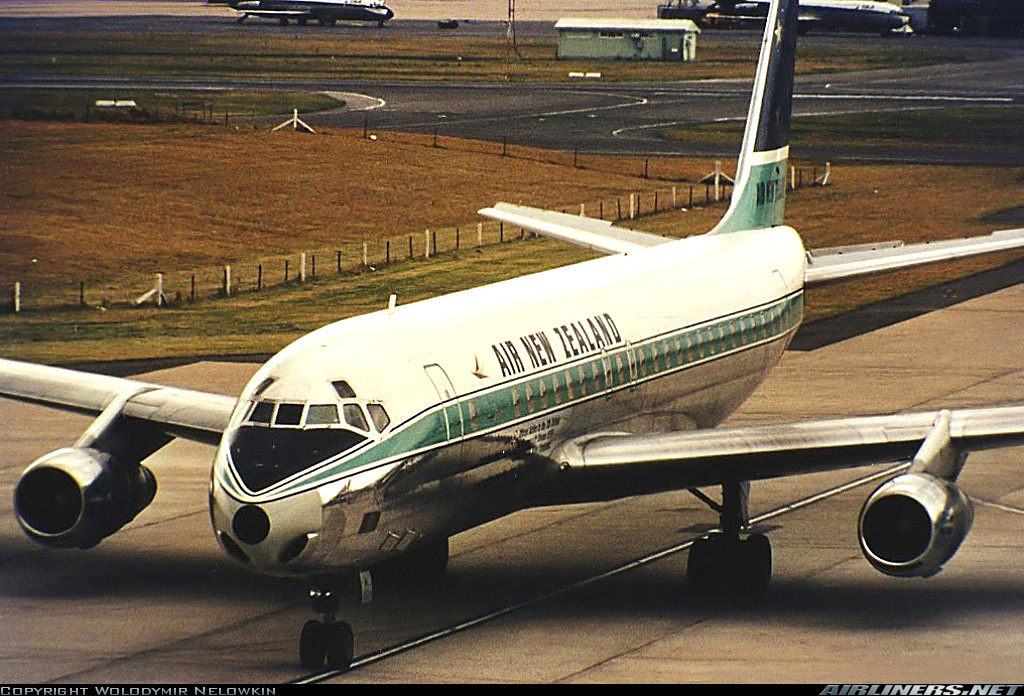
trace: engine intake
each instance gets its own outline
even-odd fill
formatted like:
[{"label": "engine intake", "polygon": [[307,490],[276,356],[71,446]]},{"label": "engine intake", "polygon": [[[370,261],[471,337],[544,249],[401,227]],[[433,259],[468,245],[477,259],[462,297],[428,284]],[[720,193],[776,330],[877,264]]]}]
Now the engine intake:
[{"label": "engine intake", "polygon": [[50,453],[37,460],[24,472],[15,489],[14,506],[19,523],[30,538],[46,546],[89,548],[127,524],[153,500],[156,492],[156,480],[150,470],[139,464],[124,464],[116,461],[108,453],[89,448],[65,448]]},{"label": "engine intake", "polygon": [[924,473],[911,473],[899,476],[883,484],[870,495],[860,513],[858,531],[862,551],[873,567],[885,574],[898,577],[929,577],[939,572],[945,562],[953,556],[969,531],[973,520],[973,508],[967,496],[952,482]]}]

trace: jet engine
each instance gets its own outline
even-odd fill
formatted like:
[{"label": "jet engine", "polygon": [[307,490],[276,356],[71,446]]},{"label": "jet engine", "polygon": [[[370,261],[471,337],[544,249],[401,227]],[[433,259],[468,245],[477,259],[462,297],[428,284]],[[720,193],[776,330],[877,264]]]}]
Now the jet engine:
[{"label": "jet engine", "polygon": [[908,473],[887,481],[874,491],[864,504],[859,518],[858,531],[861,548],[868,561],[880,572],[896,577],[929,577],[939,572],[945,562],[952,557],[968,533],[973,520],[973,508],[967,496],[953,483],[926,473]]},{"label": "jet engine", "polygon": [[156,481],[151,471],[140,464],[119,462],[108,453],[92,448],[73,447],[57,450],[38,459],[24,472],[15,489],[14,500],[15,512],[19,522],[30,538],[45,546],[90,548],[128,523],[153,500],[156,492]]}]

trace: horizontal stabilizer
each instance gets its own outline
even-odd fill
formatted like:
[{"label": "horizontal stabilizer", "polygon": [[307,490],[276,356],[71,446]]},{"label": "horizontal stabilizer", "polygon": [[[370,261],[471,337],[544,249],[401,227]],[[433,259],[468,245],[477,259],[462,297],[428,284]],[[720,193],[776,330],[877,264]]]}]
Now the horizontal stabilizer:
[{"label": "horizontal stabilizer", "polygon": [[871,245],[807,251],[808,261],[805,276],[805,285],[810,286],[846,280],[992,252],[1024,248],[1024,228],[994,232],[983,236],[905,245],[897,242],[877,245]]},{"label": "horizontal stabilizer", "polygon": [[479,214],[535,233],[569,242],[604,253],[615,254],[626,253],[672,241],[668,238],[614,226],[609,221],[505,203],[497,203],[494,207],[482,209]]}]

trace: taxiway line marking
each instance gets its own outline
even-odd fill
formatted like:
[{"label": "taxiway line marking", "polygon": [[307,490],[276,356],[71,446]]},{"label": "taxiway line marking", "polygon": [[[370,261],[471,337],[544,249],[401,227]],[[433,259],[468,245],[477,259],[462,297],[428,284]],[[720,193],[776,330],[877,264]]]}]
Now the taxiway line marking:
[{"label": "taxiway line marking", "polygon": [[[348,670],[329,670],[312,674],[289,683],[306,684],[318,683],[353,670],[379,662],[394,656],[505,616],[514,612],[588,586],[673,555],[689,548],[704,534],[657,551],[593,576],[550,591],[428,633],[366,655],[353,661]],[[909,464],[900,464],[881,471],[872,473],[781,506],[751,518],[749,524],[754,525],[803,508],[874,481],[886,478],[906,469]]]}]

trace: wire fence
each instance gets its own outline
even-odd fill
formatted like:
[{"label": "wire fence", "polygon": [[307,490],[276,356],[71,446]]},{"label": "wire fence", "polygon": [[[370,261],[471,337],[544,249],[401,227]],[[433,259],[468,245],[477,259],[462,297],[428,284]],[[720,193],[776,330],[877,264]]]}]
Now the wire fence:
[{"label": "wire fence", "polygon": [[[311,282],[348,273],[359,273],[401,262],[428,260],[433,257],[486,246],[516,242],[534,236],[530,232],[495,221],[488,220],[391,237],[355,242],[346,242],[330,248],[319,248],[190,270],[172,270],[157,274],[144,274],[102,282],[71,281],[66,285],[14,283],[4,307],[7,312],[65,309],[75,307],[150,306],[185,306],[200,301],[262,291],[272,288]],[[728,204],[732,183],[722,176],[717,184],[711,179],[697,183],[685,183],[574,204],[557,209],[564,213],[605,220],[628,226],[632,220],[669,211]],[[810,168],[791,167],[789,182],[790,191],[829,183],[830,166]]]}]

